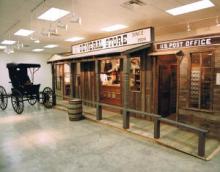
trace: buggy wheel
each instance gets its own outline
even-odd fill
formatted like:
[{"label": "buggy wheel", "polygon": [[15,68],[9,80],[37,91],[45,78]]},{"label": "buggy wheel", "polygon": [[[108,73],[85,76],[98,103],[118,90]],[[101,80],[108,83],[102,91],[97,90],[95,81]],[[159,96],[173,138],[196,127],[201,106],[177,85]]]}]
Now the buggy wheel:
[{"label": "buggy wheel", "polygon": [[24,108],[23,96],[20,91],[19,91],[15,89],[14,89],[11,96],[11,100],[12,106],[14,110],[17,114],[21,114],[23,112]]},{"label": "buggy wheel", "polygon": [[30,96],[28,99],[28,103],[33,106],[34,105],[36,104],[37,100],[38,99],[34,96]]},{"label": "buggy wheel", "polygon": [[0,107],[3,111],[4,110],[7,108],[8,102],[8,98],[7,93],[4,87],[0,86]]},{"label": "buggy wheel", "polygon": [[53,106],[53,90],[51,88],[47,87],[45,87],[42,93],[43,103],[46,108],[52,108]]}]

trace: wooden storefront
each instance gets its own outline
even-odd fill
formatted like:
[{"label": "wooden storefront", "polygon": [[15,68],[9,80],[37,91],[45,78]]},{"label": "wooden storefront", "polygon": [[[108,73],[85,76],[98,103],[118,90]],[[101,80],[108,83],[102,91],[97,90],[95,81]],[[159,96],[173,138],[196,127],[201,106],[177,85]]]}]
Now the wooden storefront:
[{"label": "wooden storefront", "polygon": [[[64,98],[78,97],[89,102],[87,105],[95,106],[92,102],[98,102],[117,106],[151,113],[159,114],[164,117],[174,120],[195,125],[209,130],[211,136],[220,137],[220,127],[220,66],[220,36],[207,36],[162,42],[153,44],[154,39],[153,32],[153,28],[147,28],[111,37],[113,41],[116,37],[120,43],[123,39],[123,35],[131,34],[138,43],[118,46],[112,42],[112,47],[104,48],[100,45],[102,41],[97,40],[72,46],[73,55],[65,57],[50,59],[49,61],[52,65],[54,70],[53,75],[54,84],[60,86],[61,90],[65,89],[65,74],[59,79],[60,74],[56,70],[64,71],[64,66],[59,68],[55,66],[69,64],[70,68],[70,92],[69,96],[64,96],[65,91],[56,90],[56,94]],[[139,114],[132,113],[133,116],[147,118]],[[150,31],[148,35],[144,33],[146,30]],[[105,41],[110,38],[104,38]],[[61,79],[61,83],[57,82]]]},{"label": "wooden storefront", "polygon": [[[168,114],[172,114],[174,109],[173,103],[176,99],[176,120],[189,124],[203,128],[208,129],[210,135],[220,138],[220,85],[219,81],[220,65],[220,35],[208,35],[206,36],[195,37],[179,40],[174,40],[155,43],[155,52],[150,55],[152,55],[157,66],[155,82],[155,96],[157,100],[156,100],[154,113],[161,113],[160,101],[167,107],[162,107],[162,111],[168,112]],[[164,66],[160,64],[168,59],[171,61],[175,56],[177,60],[177,67],[170,62]],[[167,87],[171,91],[168,93],[163,90]],[[176,98],[172,94],[177,91]],[[176,75],[171,71],[176,70]],[[174,76],[176,79],[172,80]],[[161,72],[163,76],[161,77]]]}]

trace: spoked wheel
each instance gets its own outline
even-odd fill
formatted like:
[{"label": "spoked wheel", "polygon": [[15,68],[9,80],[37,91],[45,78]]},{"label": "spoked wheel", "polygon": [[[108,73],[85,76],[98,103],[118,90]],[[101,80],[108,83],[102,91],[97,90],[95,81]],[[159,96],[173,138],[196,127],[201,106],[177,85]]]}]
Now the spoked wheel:
[{"label": "spoked wheel", "polygon": [[23,112],[24,108],[23,96],[20,91],[15,89],[15,91],[14,89],[11,96],[11,100],[12,106],[14,110],[17,114],[21,114]]},{"label": "spoked wheel", "polygon": [[0,86],[0,107],[3,111],[4,110],[7,108],[8,102],[8,96],[6,90],[5,91],[4,87]]},{"label": "spoked wheel", "polygon": [[53,90],[51,88],[47,87],[45,87],[42,93],[43,103],[46,108],[52,108],[53,106]]},{"label": "spoked wheel", "polygon": [[31,95],[28,99],[28,103],[33,106],[34,105],[36,104],[37,100],[37,98],[35,96]]}]

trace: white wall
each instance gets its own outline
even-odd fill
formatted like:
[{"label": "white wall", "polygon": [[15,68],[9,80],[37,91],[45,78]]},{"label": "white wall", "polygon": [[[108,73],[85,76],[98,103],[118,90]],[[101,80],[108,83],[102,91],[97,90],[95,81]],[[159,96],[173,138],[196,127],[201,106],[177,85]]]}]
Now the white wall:
[{"label": "white wall", "polygon": [[47,86],[51,87],[52,83],[51,65],[46,63],[48,62],[47,61],[50,56],[49,54],[37,53],[16,52],[13,54],[9,54],[11,55],[6,54],[1,51],[0,52],[0,85],[1,85],[6,88],[7,92],[11,92],[11,86],[7,67],[6,66],[7,63],[13,63],[11,62],[18,63],[34,63],[41,64],[41,68],[35,73],[34,82],[36,84],[41,84],[40,90],[43,90],[44,87]]}]

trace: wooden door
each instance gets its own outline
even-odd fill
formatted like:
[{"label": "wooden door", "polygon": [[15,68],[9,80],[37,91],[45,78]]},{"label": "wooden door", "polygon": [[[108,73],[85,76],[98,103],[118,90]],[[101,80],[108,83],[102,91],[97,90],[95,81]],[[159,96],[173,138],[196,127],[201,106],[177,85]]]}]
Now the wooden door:
[{"label": "wooden door", "polygon": [[171,73],[169,66],[164,65],[160,65],[159,68],[159,92],[158,103],[159,101],[158,113],[163,116],[168,116],[170,113],[170,80],[170,71]]},{"label": "wooden door", "polygon": [[177,93],[177,65],[171,65],[170,68],[171,75],[170,76],[170,113],[176,113],[176,109]]},{"label": "wooden door", "polygon": [[95,90],[96,86],[95,79],[95,62],[93,61],[91,62],[85,62],[81,63],[81,73],[80,78],[79,78],[76,80],[80,79],[80,84],[81,90],[80,88],[81,94],[81,98],[85,100],[92,101],[96,101],[96,94]]},{"label": "wooden door", "polygon": [[176,113],[176,109],[177,93],[177,68],[176,57],[174,56],[164,56],[166,57],[161,57],[159,60],[159,80],[158,85],[159,83],[158,90],[158,113],[163,116],[165,117],[170,115],[171,114]]}]

